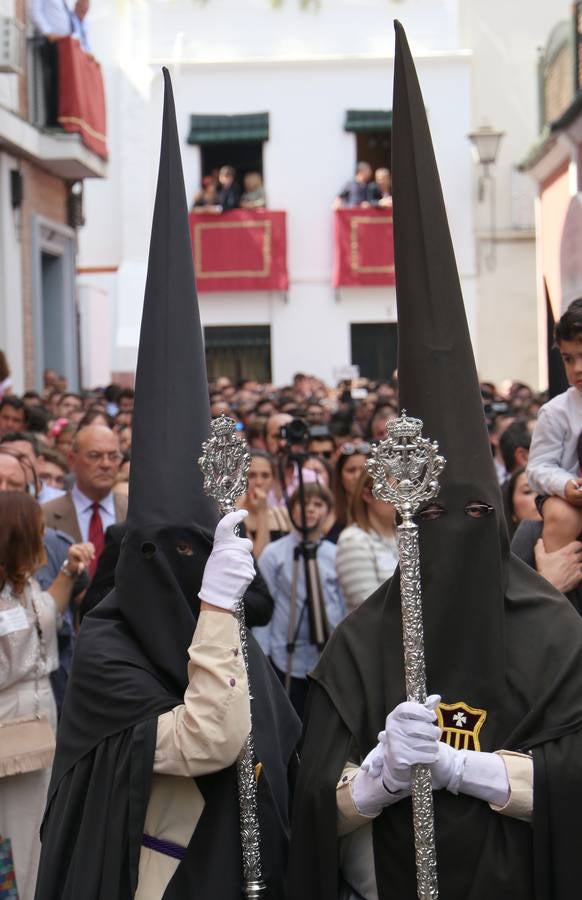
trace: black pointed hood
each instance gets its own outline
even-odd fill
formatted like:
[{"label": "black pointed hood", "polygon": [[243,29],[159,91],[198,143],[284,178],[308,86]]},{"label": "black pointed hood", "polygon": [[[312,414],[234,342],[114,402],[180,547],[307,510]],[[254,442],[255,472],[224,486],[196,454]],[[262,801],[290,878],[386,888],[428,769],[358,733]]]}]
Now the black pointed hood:
[{"label": "black pointed hood", "polygon": [[129,528],[149,526],[206,526],[213,529],[218,519],[217,505],[203,493],[203,480],[197,463],[203,441],[209,436],[210,414],[204,350],[195,283],[185,190],[172,87],[169,72],[164,68],[164,102],[161,150],[137,363],[128,518]]},{"label": "black pointed hood", "polygon": [[[501,495],[496,477],[443,196],[424,105],[412,57],[402,25],[395,23],[396,35],[392,132],[393,210],[399,345],[398,366],[401,407],[424,422],[424,435],[438,442],[447,464],[440,478],[441,490],[437,501],[446,511],[439,519],[419,522],[426,658],[429,692],[441,692],[445,702],[463,701],[474,707],[491,711],[500,705],[504,690],[503,632],[504,600],[509,552]],[[391,585],[387,601],[389,628],[400,627],[400,591],[398,573]],[[399,697],[394,693],[395,669],[402,671],[401,660],[388,662],[387,678],[392,706]],[[478,502],[492,508],[488,516],[472,518],[470,504]]]},{"label": "black pointed hood", "polygon": [[392,161],[394,235],[398,314],[398,366],[401,406],[424,421],[424,434],[438,441],[448,463],[441,479],[443,498],[449,485],[461,482],[475,488],[475,499],[482,499],[501,510],[501,499],[486,428],[479,385],[443,197],[423,100],[404,29],[397,21],[393,111]]}]

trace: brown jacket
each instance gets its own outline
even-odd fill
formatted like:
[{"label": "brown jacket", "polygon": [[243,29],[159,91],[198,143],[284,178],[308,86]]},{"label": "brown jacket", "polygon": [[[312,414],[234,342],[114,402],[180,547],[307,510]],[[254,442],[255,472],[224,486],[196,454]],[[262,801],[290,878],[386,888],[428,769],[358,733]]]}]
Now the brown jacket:
[{"label": "brown jacket", "polygon": [[[46,526],[66,533],[76,542],[82,542],[82,537],[80,531],[75,509],[71,496],[67,494],[50,501],[41,506]],[[121,522],[125,520],[127,515],[127,496],[115,493],[114,502],[116,522]]]}]

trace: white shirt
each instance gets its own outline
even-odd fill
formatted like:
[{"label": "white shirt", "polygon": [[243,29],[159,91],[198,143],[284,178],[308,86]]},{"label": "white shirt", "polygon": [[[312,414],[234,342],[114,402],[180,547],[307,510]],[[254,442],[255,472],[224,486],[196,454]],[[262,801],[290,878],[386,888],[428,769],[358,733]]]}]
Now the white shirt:
[{"label": "white shirt", "polygon": [[582,394],[573,386],[568,390],[554,398],[541,408],[532,439],[527,468],[527,477],[530,486],[540,494],[564,496],[566,484],[574,477],[578,477],[579,467],[577,445],[582,429]]},{"label": "white shirt", "polygon": [[88,54],[92,55],[92,51],[89,36],[89,31],[86,16],[82,21],[73,11],[72,15],[73,35],[78,41],[83,51]]},{"label": "white shirt", "polygon": [[36,30],[42,34],[54,34],[62,36],[70,35],[72,32],[72,25],[71,14],[65,0],[29,0],[29,16]]},{"label": "white shirt", "polygon": [[373,530],[366,532],[355,523],[342,531],[337,542],[336,568],[342,593],[349,613],[359,606],[379,587],[392,576],[398,563],[398,547],[395,537],[382,536]]},{"label": "white shirt", "polygon": [[[77,519],[83,542],[88,542],[89,526],[93,511],[93,501],[86,497],[75,484],[71,491],[71,498],[75,508]],[[116,522],[114,499],[113,492],[110,492],[104,499],[99,502],[99,510],[103,525],[104,533],[108,527]]]}]

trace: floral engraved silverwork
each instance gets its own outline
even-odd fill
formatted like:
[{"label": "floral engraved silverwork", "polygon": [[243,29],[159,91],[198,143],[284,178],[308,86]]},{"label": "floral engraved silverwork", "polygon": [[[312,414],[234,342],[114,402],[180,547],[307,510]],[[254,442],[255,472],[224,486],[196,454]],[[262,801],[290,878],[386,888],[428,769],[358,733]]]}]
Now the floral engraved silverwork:
[{"label": "floral engraved silverwork", "polygon": [[[386,424],[386,438],[374,447],[365,467],[372,477],[374,496],[392,504],[403,519],[398,529],[401,605],[402,612],[406,691],[408,700],[423,703],[427,700],[424,648],[418,529],[413,517],[420,506],[435,498],[439,490],[438,478],[445,465],[445,459],[438,452],[438,443],[422,437],[422,421],[406,415],[403,409],[400,416]],[[431,771],[428,765],[418,765],[413,768],[412,785],[412,797],[417,876],[417,891],[419,900],[437,900],[438,892]]]},{"label": "floral engraved silverwork", "polygon": [[[204,492],[216,500],[223,515],[235,510],[235,500],[247,490],[248,482],[247,476],[251,458],[246,442],[237,434],[235,421],[223,414],[211,423],[211,437],[202,444],[202,455],[198,462],[204,477]],[[244,896],[250,900],[260,900],[265,897],[267,888],[262,876],[261,845],[257,798],[257,781],[252,729],[237,760],[237,775],[241,840],[243,863]],[[236,612],[239,624],[241,646],[248,678],[248,653],[243,601],[240,597]]]}]

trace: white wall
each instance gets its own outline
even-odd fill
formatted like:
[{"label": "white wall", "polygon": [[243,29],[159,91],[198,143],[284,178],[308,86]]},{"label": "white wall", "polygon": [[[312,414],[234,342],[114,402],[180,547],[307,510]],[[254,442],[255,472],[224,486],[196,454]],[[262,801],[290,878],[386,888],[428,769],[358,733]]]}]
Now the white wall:
[{"label": "white wall", "polygon": [[[572,0],[510,0],[468,0],[461,4],[461,38],[463,45],[473,49],[472,74],[472,128],[485,123],[505,132],[495,169],[498,225],[503,229],[513,226],[512,199],[527,191],[532,198],[528,225],[534,226],[532,179],[515,173],[515,166],[525,155],[538,136],[537,49],[544,46],[551,30],[560,20],[571,18]],[[487,225],[486,212],[482,224]]]},{"label": "white wall", "polygon": [[[475,267],[475,228],[488,230],[488,206],[476,203],[476,174],[465,135],[484,120],[505,131],[497,167],[497,229],[527,228],[533,224],[532,186],[514,170],[537,135],[536,47],[543,45],[554,22],[569,15],[570,0],[464,0],[321,0],[318,10],[302,12],[296,0],[286,0],[281,10],[270,10],[267,0],[101,0],[91,11],[95,50],[105,62],[112,141],[111,179],[86,186],[88,224],[81,237],[81,266],[118,266],[115,277],[89,276],[96,286],[106,279],[113,304],[113,369],[131,369],[135,363],[159,145],[161,114],[160,64],[170,64],[174,84],[188,197],[199,186],[199,150],[186,144],[190,114],[269,111],[271,135],[264,149],[264,167],[270,206],[287,210],[290,288],[287,300],[275,294],[203,294],[200,301],[204,324],[271,324],[274,378],[285,381],[295,368],[313,368],[326,378],[336,364],[349,361],[349,322],[392,320],[394,296],[390,289],[344,290],[338,303],[331,287],[331,199],[355,162],[355,140],[342,127],[346,108],[391,108],[393,17],[403,21],[415,56],[430,121],[480,371],[537,382],[537,364],[526,341],[517,344],[510,323],[519,320],[535,323],[533,247],[512,239],[499,249],[501,264],[495,274]],[[314,327],[325,327],[326,345],[306,337],[306,313]]]},{"label": "white wall", "polygon": [[6,354],[11,371],[14,392],[22,393],[25,388],[23,318],[22,295],[22,263],[19,221],[19,214],[12,211],[10,189],[10,170],[18,167],[18,161],[4,153],[0,153],[0,347]]},{"label": "white wall", "polygon": [[[273,376],[279,383],[301,368],[331,379],[333,368],[350,362],[349,327],[351,322],[395,321],[393,289],[344,290],[338,303],[331,282],[332,256],[332,199],[353,170],[356,159],[355,136],[342,131],[347,108],[391,108],[392,59],[345,59],[245,62],[226,65],[187,63],[172,67],[179,131],[186,138],[191,113],[269,112],[271,138],[264,148],[264,172],[270,207],[287,210],[288,258],[290,285],[287,297],[254,293],[201,295],[202,324],[271,324]],[[109,204],[103,203],[99,184],[92,185],[87,196],[87,224],[81,248],[81,266],[94,265],[97,255],[117,266],[114,370],[130,368],[135,364],[159,144],[162,101],[162,78],[153,66],[139,87],[122,74],[114,98],[121,144],[117,162],[112,166],[116,188],[109,188]],[[456,52],[418,57],[417,62],[432,127],[461,274],[471,278],[474,268],[471,209],[466,201],[472,178],[470,157],[464,139],[470,119],[469,55]],[[191,198],[200,180],[199,151],[183,142],[183,157],[187,196]],[[112,226],[110,233],[102,215],[105,204]],[[101,209],[98,218],[92,215],[93,204]],[[327,341],[320,342],[323,328]]]}]

